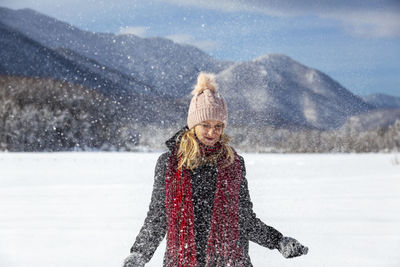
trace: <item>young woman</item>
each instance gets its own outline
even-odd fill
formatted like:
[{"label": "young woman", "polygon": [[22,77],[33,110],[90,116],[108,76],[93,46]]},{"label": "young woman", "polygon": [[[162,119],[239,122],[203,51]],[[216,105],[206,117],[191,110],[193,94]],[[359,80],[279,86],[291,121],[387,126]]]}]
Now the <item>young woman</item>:
[{"label": "young woman", "polygon": [[213,74],[200,73],[193,94],[188,113],[187,126],[181,130],[166,142],[169,151],[160,156],[156,165],[154,186],[149,210],[147,216],[128,257],[124,260],[124,267],[143,267],[151,258],[159,244],[166,234],[167,244],[164,260],[164,267],[197,267],[252,266],[248,252],[249,240],[271,249],[277,249],[287,258],[295,257],[307,253],[308,249],[292,238],[283,236],[280,232],[262,222],[253,211],[248,188],[244,161],[229,144],[230,138],[223,132],[227,125],[228,114],[225,101],[218,91]]}]

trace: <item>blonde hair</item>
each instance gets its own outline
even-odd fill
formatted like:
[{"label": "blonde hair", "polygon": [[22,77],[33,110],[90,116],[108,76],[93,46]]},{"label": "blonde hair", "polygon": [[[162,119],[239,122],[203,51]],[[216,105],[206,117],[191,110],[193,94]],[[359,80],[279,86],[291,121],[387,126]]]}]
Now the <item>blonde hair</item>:
[{"label": "blonde hair", "polygon": [[198,141],[195,135],[195,131],[193,126],[193,128],[183,133],[179,146],[178,150],[177,155],[179,159],[178,165],[178,169],[182,169],[183,166],[187,169],[192,170],[204,163],[216,163],[219,158],[223,156],[226,163],[224,167],[228,166],[232,164],[235,156],[233,150],[229,145],[231,138],[223,132],[222,132],[220,141],[222,145],[221,152],[216,155],[210,157],[206,157],[202,155]]}]

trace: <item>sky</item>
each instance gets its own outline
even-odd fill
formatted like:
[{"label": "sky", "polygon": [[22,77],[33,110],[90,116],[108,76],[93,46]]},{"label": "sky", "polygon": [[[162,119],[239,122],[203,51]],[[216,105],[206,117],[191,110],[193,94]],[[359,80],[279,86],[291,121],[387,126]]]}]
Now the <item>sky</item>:
[{"label": "sky", "polygon": [[111,1],[89,0],[0,0],[0,6],[16,9],[30,8],[71,24],[85,30],[97,32],[111,32],[117,34],[135,34],[141,37],[165,37],[180,43],[195,45],[218,60],[249,61],[267,54],[284,54],[301,63],[324,72],[357,95],[366,95],[374,93],[383,93],[400,97],[400,0],[260,0],[115,0]]}]

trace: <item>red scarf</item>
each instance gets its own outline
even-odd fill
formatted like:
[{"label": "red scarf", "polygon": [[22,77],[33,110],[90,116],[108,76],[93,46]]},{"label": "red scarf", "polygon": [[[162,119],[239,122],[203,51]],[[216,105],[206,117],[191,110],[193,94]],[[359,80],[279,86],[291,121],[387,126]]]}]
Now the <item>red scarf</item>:
[{"label": "red scarf", "polygon": [[[243,252],[239,242],[239,216],[238,212],[239,200],[239,192],[242,174],[241,162],[236,152],[234,162],[227,167],[222,160],[218,162],[218,172],[213,210],[211,218],[206,256],[206,267],[223,266],[243,266]],[[196,248],[194,224],[194,215],[190,171],[184,168],[177,170],[178,160],[176,153],[177,149],[176,147],[170,158],[166,174],[166,201],[167,223],[167,240],[166,267],[197,267]],[[207,154],[216,152],[223,147],[219,145],[214,148],[207,148],[202,151]]]}]

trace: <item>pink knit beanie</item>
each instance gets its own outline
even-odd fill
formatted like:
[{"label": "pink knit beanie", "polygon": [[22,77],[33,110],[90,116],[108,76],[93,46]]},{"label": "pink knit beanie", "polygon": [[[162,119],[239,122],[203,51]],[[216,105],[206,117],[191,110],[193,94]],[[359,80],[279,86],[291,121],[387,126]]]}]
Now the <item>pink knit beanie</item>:
[{"label": "pink knit beanie", "polygon": [[214,120],[223,122],[226,127],[227,123],[227,117],[228,119],[227,107],[223,97],[218,93],[218,87],[216,83],[214,74],[206,73],[201,72],[198,76],[197,83],[192,93],[193,96],[191,100],[188,113],[187,124],[190,129],[202,122],[208,120]]}]

